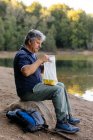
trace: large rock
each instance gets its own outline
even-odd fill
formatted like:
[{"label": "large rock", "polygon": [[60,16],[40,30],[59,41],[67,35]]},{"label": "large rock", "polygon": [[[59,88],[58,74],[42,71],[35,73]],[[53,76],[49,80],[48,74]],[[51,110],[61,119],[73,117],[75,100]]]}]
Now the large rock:
[{"label": "large rock", "polygon": [[[16,101],[18,102],[15,102],[9,105],[5,110],[6,111],[12,110],[16,108],[20,108],[18,107],[28,110],[29,109],[33,109],[33,108],[39,111],[40,111],[40,112],[44,117],[46,121],[47,125],[49,125],[49,128],[51,128],[55,127],[54,110],[53,105],[51,102],[50,104],[48,100],[47,102],[45,101],[46,102],[42,101],[44,102],[40,101],[39,102],[29,101],[25,102],[21,101]],[[52,108],[52,112],[51,110]]]}]

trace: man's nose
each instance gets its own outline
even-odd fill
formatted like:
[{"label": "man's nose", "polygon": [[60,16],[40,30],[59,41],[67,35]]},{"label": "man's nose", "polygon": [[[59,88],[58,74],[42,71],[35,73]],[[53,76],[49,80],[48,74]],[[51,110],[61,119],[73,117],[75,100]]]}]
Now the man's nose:
[{"label": "man's nose", "polygon": [[41,45],[39,45],[39,48],[41,48]]}]

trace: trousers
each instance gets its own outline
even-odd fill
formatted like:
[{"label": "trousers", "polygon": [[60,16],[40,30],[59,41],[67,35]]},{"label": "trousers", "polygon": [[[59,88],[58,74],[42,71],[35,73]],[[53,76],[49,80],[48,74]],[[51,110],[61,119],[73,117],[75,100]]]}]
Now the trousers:
[{"label": "trousers", "polygon": [[68,95],[66,91],[65,85],[63,83],[59,82],[58,81],[57,85],[52,86],[43,84],[44,83],[38,83],[38,84],[34,86],[33,91],[34,92],[29,93],[31,92],[27,92],[21,99],[24,101],[41,101],[48,100],[52,100],[52,102],[54,106],[55,111],[57,120],[61,121],[65,116],[66,118],[66,115],[71,114],[71,107],[69,102]]}]

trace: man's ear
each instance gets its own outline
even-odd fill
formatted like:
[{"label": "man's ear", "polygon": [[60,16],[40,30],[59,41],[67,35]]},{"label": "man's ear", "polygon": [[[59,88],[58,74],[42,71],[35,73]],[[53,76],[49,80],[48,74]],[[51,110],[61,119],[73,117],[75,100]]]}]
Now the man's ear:
[{"label": "man's ear", "polygon": [[30,46],[32,44],[31,40],[29,40],[28,43]]}]

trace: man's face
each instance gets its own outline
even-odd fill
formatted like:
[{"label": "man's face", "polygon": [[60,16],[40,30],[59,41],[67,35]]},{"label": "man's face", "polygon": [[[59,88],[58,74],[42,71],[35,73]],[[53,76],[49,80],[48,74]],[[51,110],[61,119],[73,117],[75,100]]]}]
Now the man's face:
[{"label": "man's face", "polygon": [[32,53],[34,53],[38,52],[41,46],[41,42],[42,44],[41,40],[36,38],[35,40],[31,42],[30,49]]}]

